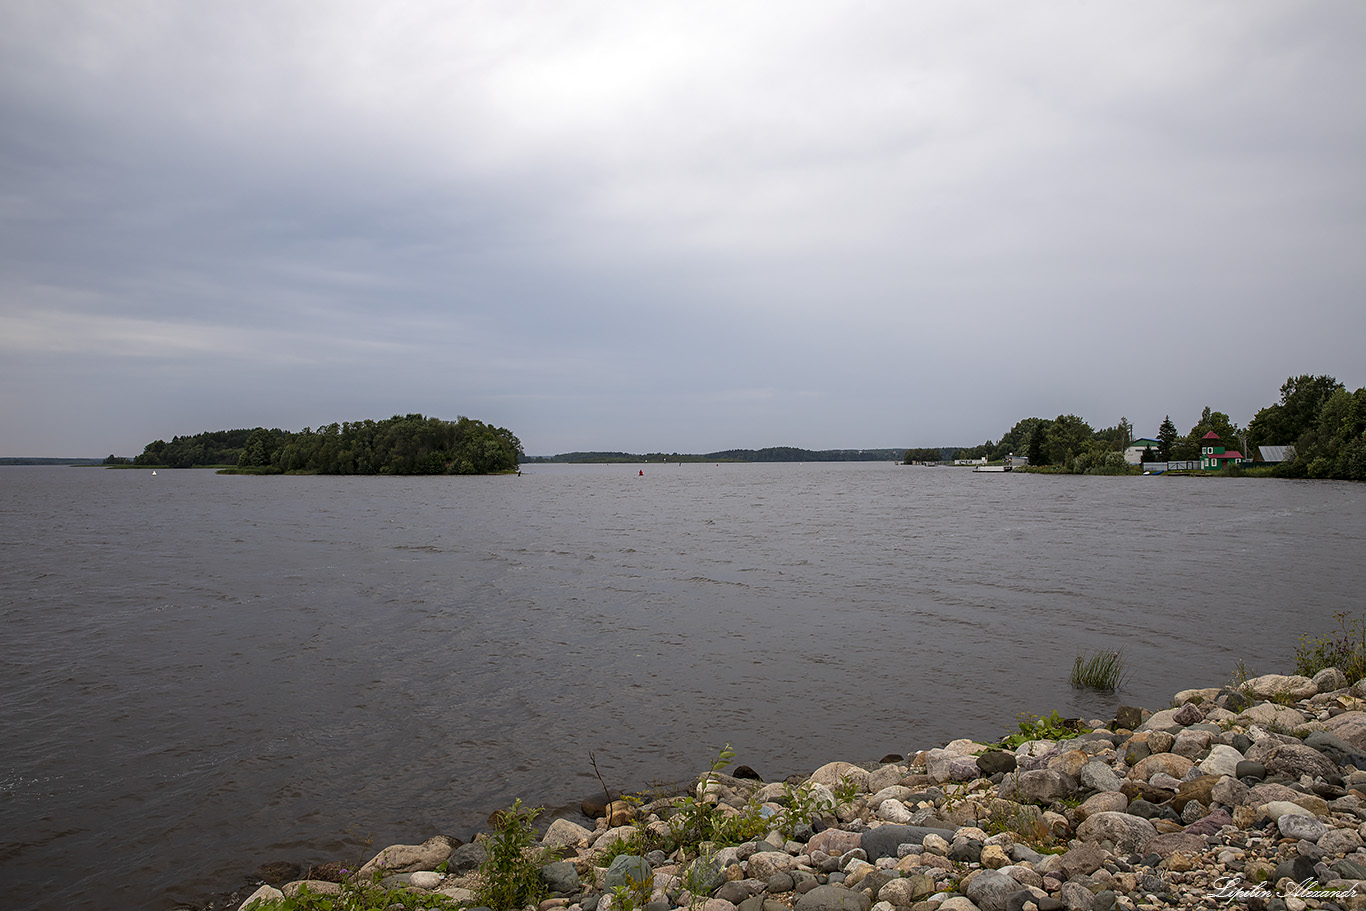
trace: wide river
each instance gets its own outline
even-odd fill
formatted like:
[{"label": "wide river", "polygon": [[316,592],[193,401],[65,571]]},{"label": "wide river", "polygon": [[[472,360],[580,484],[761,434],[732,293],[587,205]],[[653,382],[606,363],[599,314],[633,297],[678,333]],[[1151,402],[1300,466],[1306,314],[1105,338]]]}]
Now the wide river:
[{"label": "wide river", "polygon": [[[1177,689],[1228,682],[1241,660],[1250,672],[1291,672],[1296,638],[1332,629],[1335,613],[1366,607],[1366,484],[1209,478],[1032,476],[874,463],[835,463],[612,466],[529,465],[521,477],[442,478],[234,477],[199,471],[0,468],[0,882],[5,908],[68,910],[197,907],[243,884],[263,861],[357,860],[392,842],[414,843],[440,831],[467,838],[513,798],[562,809],[599,790],[590,753],[611,785],[628,789],[695,775],[727,743],[767,779],[810,770],[834,758],[859,761],[1009,732],[1021,712],[1108,717],[1120,701],[1162,708]],[[1133,677],[1116,698],[1073,691],[1067,677],[1077,651],[1122,647]]]}]

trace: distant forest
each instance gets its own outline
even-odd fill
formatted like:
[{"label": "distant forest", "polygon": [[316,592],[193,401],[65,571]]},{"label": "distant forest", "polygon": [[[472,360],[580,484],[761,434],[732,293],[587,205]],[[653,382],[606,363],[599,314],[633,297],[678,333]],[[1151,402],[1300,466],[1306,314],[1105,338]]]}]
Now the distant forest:
[{"label": "distant forest", "polygon": [[99,458],[57,458],[35,457],[7,457],[0,459],[0,466],[89,466],[102,464]]},{"label": "distant forest", "polygon": [[658,462],[810,462],[839,461],[899,461],[904,453],[903,449],[844,449],[815,451],[792,447],[770,447],[762,449],[734,449],[703,454],[600,452],[573,452],[550,456],[534,457],[522,460],[528,463],[635,463]]},{"label": "distant forest", "polygon": [[[385,420],[337,423],[296,432],[262,428],[216,431],[152,442],[131,462],[137,466],[179,468],[230,466],[239,471],[266,474],[301,473],[322,474],[450,474],[473,475],[516,470],[522,454],[521,444],[510,431],[461,416],[455,423],[414,413]],[[116,464],[127,461],[110,456],[105,463]]]}]

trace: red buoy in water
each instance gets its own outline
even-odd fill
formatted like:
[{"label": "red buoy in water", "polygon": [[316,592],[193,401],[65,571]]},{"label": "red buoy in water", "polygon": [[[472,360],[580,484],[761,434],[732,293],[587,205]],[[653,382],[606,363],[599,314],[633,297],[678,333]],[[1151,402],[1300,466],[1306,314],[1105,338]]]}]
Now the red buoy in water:
[{"label": "red buoy in water", "polygon": [[643,470],[642,468],[639,472],[639,476],[643,476]]}]

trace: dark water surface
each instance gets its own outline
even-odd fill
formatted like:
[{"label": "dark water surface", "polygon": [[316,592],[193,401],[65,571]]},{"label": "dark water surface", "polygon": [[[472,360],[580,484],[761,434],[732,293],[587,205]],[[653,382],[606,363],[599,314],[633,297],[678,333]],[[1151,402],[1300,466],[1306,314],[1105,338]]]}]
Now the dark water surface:
[{"label": "dark water surface", "polygon": [[[202,472],[0,468],[0,886],[10,909],[169,909],[239,887],[262,861],[347,859],[442,832],[466,837],[516,796],[555,808],[597,791],[590,750],[612,784],[627,788],[694,775],[725,742],[768,778],[809,771],[831,759],[865,760],[939,745],[957,736],[999,737],[1022,711],[1106,716],[1119,701],[1162,707],[1178,688],[1227,682],[1239,658],[1257,672],[1289,671],[1296,636],[1329,630],[1333,612],[1363,607],[1366,485],[1233,479],[1049,477],[847,463],[754,465],[616,466],[531,466],[521,478],[239,478]],[[1134,678],[1118,699],[1078,694],[1066,682],[1077,650],[1124,646]]]}]

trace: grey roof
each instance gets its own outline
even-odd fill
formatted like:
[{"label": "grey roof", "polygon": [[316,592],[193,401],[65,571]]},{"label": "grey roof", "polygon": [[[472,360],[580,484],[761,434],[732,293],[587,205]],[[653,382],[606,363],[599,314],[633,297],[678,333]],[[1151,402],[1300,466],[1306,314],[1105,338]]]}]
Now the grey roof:
[{"label": "grey roof", "polygon": [[1262,446],[1258,447],[1261,456],[1261,460],[1267,462],[1280,462],[1293,460],[1295,454],[1293,446],[1287,445],[1278,445],[1276,446]]}]

